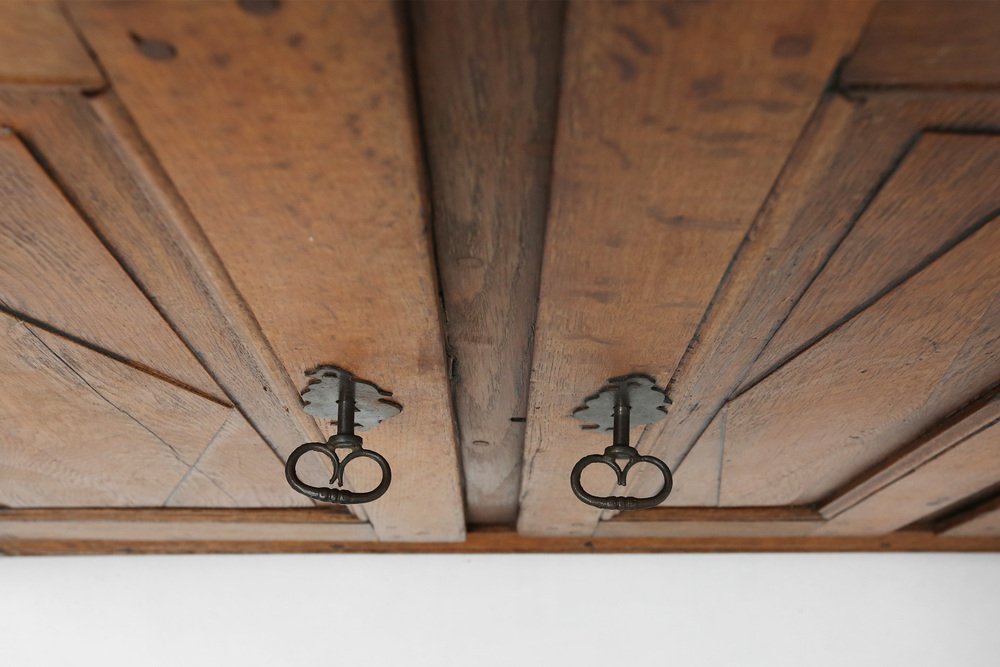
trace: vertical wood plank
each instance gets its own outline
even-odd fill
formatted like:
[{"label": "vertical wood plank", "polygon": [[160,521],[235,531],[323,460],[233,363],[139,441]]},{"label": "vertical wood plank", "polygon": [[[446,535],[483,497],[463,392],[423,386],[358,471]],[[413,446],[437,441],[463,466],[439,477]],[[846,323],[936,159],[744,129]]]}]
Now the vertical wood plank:
[{"label": "vertical wood plank", "polygon": [[962,360],[962,372],[951,372],[968,339],[984,328],[995,332],[1000,322],[995,308],[1000,282],[995,259],[1000,246],[1000,220],[993,221],[793,361],[728,405],[727,438],[720,501],[722,505],[806,504],[821,499],[940,420],[986,391],[1000,373],[1000,355],[994,347]]},{"label": "vertical wood plank", "polygon": [[568,485],[568,473],[579,456],[607,446],[602,437],[582,433],[569,415],[582,398],[612,376],[635,371],[651,373],[662,382],[669,381],[734,253],[812,111],[839,58],[848,51],[868,12],[868,3],[611,4],[580,2],[569,6],[550,214],[547,231],[529,405],[519,531],[532,534],[591,534],[601,513],[575,500]]},{"label": "vertical wood plank", "polygon": [[468,520],[473,523],[514,523],[517,513],[531,349],[548,200],[560,60],[563,5],[559,2],[509,2],[468,0],[461,2],[421,2],[409,5],[412,12],[424,133],[430,168],[437,259],[446,315],[446,331],[453,367],[455,406],[461,444]]},{"label": "vertical wood plank", "polygon": [[[364,508],[381,539],[461,539],[464,529],[459,473],[434,272],[432,265],[414,117],[396,13],[388,3],[285,3],[267,17],[245,12],[236,4],[157,2],[133,5],[93,3],[71,5],[71,13],[108,72],[114,86],[223,263],[293,385],[305,386],[304,372],[322,363],[337,363],[389,389],[404,406],[403,414],[366,435],[366,445],[383,452],[396,468],[410,473],[396,476],[388,495]],[[147,39],[171,44],[173,56],[158,60],[140,48]]]}]

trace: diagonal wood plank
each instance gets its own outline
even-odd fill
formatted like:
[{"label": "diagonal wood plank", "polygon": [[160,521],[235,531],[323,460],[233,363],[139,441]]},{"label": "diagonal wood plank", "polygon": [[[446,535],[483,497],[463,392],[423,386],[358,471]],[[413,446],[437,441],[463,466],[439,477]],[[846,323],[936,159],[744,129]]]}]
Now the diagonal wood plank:
[{"label": "diagonal wood plank", "polygon": [[65,199],[15,135],[0,136],[0,258],[0,306],[41,322],[92,345],[124,358],[133,364],[174,379],[213,397],[221,395],[218,387],[98,239]]},{"label": "diagonal wood plank", "polygon": [[728,405],[726,442],[720,499],[722,505],[804,504],[820,500],[939,421],[986,391],[1000,375],[1000,356],[995,348],[975,346],[978,354],[964,355],[967,342],[986,330],[994,335],[1000,323],[1000,309],[993,307],[1000,292],[1000,279],[995,260],[1000,244],[1000,221],[991,222],[855,318]]},{"label": "diagonal wood plank", "polygon": [[[460,480],[435,280],[432,264],[414,118],[396,16],[389,3],[287,3],[266,17],[244,11],[236,4],[159,2],[130,5],[115,3],[73,4],[69,9],[148,142],[193,213],[292,382],[301,389],[305,371],[323,363],[338,363],[394,392],[405,410],[365,438],[368,445],[384,453],[399,472],[388,495],[365,508],[381,539],[460,539],[464,533]],[[171,44],[168,58],[150,57],[142,47],[151,40]]]},{"label": "diagonal wood plank", "polygon": [[[224,421],[229,410],[84,347],[78,346],[0,313],[0,384],[0,421],[4,435],[0,442],[0,503],[11,506],[154,506],[162,504]],[[128,395],[141,396],[141,404],[151,400],[159,414],[157,422],[148,424],[151,413],[134,410],[140,402],[127,403]],[[169,433],[159,428],[170,423]]]},{"label": "diagonal wood plank", "polygon": [[442,284],[449,352],[453,356],[455,404],[461,444],[468,521],[475,523],[514,523],[517,513],[531,349],[531,332],[535,317],[549,186],[561,47],[563,5],[559,2],[504,2],[472,0],[460,2],[419,2],[411,5],[422,114],[432,184],[436,257]]},{"label": "diagonal wood plank", "polygon": [[744,387],[749,386],[898,283],[986,220],[1000,214],[1000,136],[928,133],[922,135],[903,163],[862,216],[800,300],[749,371]]},{"label": "diagonal wood plank", "polygon": [[994,498],[949,521],[940,528],[940,534],[951,537],[1000,537],[1000,498]]},{"label": "diagonal wood plank", "polygon": [[820,506],[819,511],[827,519],[834,517],[933,459],[968,437],[1000,420],[1000,393],[992,393],[976,401],[938,423],[933,428],[874,467],[867,470],[836,493],[834,497]]},{"label": "diagonal wood plank", "polygon": [[888,533],[928,516],[944,510],[964,499],[1000,483],[1000,426],[994,424],[975,433],[946,451],[827,522],[816,534],[829,535],[867,535]]},{"label": "diagonal wood plank", "polygon": [[849,50],[867,16],[869,3],[796,2],[711,4],[575,3],[568,8],[562,89],[529,404],[519,530],[531,534],[591,534],[600,512],[576,501],[569,489],[568,474],[578,457],[607,445],[602,438],[582,433],[569,415],[582,397],[613,375],[636,371],[651,373],[664,383],[670,379],[729,263],[814,108],[839,59]]}]

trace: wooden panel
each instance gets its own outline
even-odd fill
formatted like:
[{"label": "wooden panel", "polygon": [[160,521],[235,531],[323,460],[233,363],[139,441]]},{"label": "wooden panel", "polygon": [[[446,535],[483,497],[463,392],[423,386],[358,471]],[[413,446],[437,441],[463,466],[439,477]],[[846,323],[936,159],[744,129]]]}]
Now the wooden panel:
[{"label": "wooden panel", "polygon": [[829,521],[819,532],[832,535],[859,535],[888,533],[949,507],[1000,482],[1000,426],[994,425],[981,430],[912,472]]},{"label": "wooden panel", "polygon": [[993,393],[975,402],[935,425],[927,432],[874,467],[866,470],[857,478],[838,491],[832,499],[821,506],[820,511],[824,517],[830,518],[857,504],[869,496],[928,462],[980,430],[1000,420],[1000,394]]},{"label": "wooden panel", "polygon": [[[69,351],[71,344],[5,315],[0,315],[0,347],[0,419],[5,435],[0,442],[0,503],[10,506],[53,506],[160,505],[179,481],[225,419],[226,409],[81,346]],[[135,415],[117,401],[131,392],[153,401],[164,422],[173,420],[189,439],[180,449],[142,422],[145,415]]]},{"label": "wooden panel", "polygon": [[72,27],[66,20],[56,2],[44,0],[0,2],[0,84],[39,84],[77,86],[95,88],[104,84],[101,75],[77,39]]},{"label": "wooden panel", "polygon": [[[398,28],[392,7],[384,3],[287,3],[266,17],[244,12],[236,4],[163,2],[134,4],[106,3],[74,4],[69,8],[135,120],[200,224],[294,384],[304,386],[303,372],[321,363],[339,363],[395,392],[405,411],[367,436],[365,441],[408,475],[397,475],[388,496],[364,508],[381,539],[461,539],[464,529],[456,447],[420,171],[421,165]],[[131,35],[170,43],[176,56],[162,60],[143,55]]]},{"label": "wooden panel", "polygon": [[16,137],[8,135],[0,137],[0,269],[0,306],[48,325],[141,367],[172,378],[211,396],[220,395],[218,387],[56,188]]},{"label": "wooden panel", "polygon": [[667,382],[686,348],[732,256],[799,135],[839,58],[849,49],[867,14],[867,4],[801,2],[678,5],[589,3],[572,4],[568,11],[562,91],[532,376],[519,530],[535,534],[590,534],[600,512],[574,500],[567,476],[577,458],[608,444],[594,434],[583,435],[568,414],[582,398],[612,375],[641,370]]},{"label": "wooden panel", "polygon": [[[773,191],[746,238],[670,385],[673,404],[667,418],[647,428],[638,442],[639,449],[661,457],[674,469],[682,462],[728,397],[732,396],[759,354],[884,184],[893,176],[924,127],[932,126],[985,131],[1000,124],[1000,97],[993,95],[963,95],[892,92],[861,98],[834,97],[826,100],[795,149]],[[645,477],[640,473],[629,480],[627,492],[647,496],[661,481],[654,475]],[[711,479],[691,480],[690,475],[685,484],[710,485]]]},{"label": "wooden panel", "polygon": [[720,501],[722,505],[802,504],[817,501],[983,392],[1000,376],[1000,357],[995,348],[965,359],[962,348],[981,329],[996,331],[1000,314],[994,309],[1000,284],[995,258],[1000,248],[1000,219],[983,228],[845,325],[729,404]]},{"label": "wooden panel", "polygon": [[1000,214],[1000,136],[939,134],[931,133],[922,136],[903,163],[855,225],[754,364],[744,385],[751,384],[887,292],[984,222]]},{"label": "wooden panel", "polygon": [[906,85],[915,86],[996,86],[1000,80],[1000,4],[992,0],[952,0],[890,1],[882,0],[874,11],[871,22],[851,59],[846,63],[841,82],[850,86]]},{"label": "wooden panel", "polygon": [[1000,537],[1000,498],[996,498],[975,508],[972,512],[962,515],[958,521],[949,522],[948,526],[942,530],[941,534],[952,537]]},{"label": "wooden panel", "polygon": [[199,507],[279,507],[312,506],[311,500],[292,490],[285,481],[282,462],[238,412],[233,411],[183,480],[172,493],[165,504],[172,507],[194,506]]},{"label": "wooden panel", "polygon": [[461,2],[423,2],[411,5],[422,111],[431,175],[437,260],[445,306],[448,343],[452,360],[456,415],[459,426],[468,520],[474,523],[513,523],[517,515],[529,370],[548,197],[561,45],[563,6],[560,2],[510,2],[470,0]]}]

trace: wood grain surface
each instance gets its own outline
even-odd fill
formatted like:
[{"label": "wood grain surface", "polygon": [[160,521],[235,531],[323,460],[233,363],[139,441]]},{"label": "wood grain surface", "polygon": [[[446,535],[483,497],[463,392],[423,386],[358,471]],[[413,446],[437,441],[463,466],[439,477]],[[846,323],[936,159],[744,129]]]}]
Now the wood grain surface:
[{"label": "wood grain surface", "polygon": [[800,2],[685,5],[578,3],[568,8],[561,95],[529,403],[519,530],[529,534],[591,534],[601,512],[575,500],[567,476],[577,458],[607,446],[604,437],[581,432],[569,412],[611,376],[644,371],[668,383],[734,254],[812,112],[839,58],[850,49],[867,16],[869,4]]},{"label": "wood grain surface", "polygon": [[[162,504],[224,421],[228,409],[99,354],[21,322],[5,314],[0,314],[0,365],[0,422],[5,436],[0,439],[0,504],[11,506],[154,506]],[[155,407],[158,413],[151,422],[150,408]],[[128,401],[129,396],[142,396],[140,401]]]},{"label": "wood grain surface", "polygon": [[987,390],[1000,374],[1000,354],[994,346],[983,346],[979,340],[985,330],[994,340],[1000,317],[996,307],[1000,276],[996,269],[996,256],[1000,248],[1000,220],[994,220],[768,378],[729,404],[720,500],[721,505],[768,504],[801,504],[817,501]]},{"label": "wood grain surface", "polygon": [[430,169],[437,265],[441,282],[464,475],[467,519],[473,523],[514,523],[517,514],[531,353],[551,171],[551,155],[557,103],[563,9],[562,2],[510,2],[470,0],[461,2],[421,2],[409,5],[413,17],[414,39],[425,142]]},{"label": "wood grain surface", "polygon": [[74,33],[73,28],[65,18],[57,2],[46,0],[0,2],[0,85],[36,85],[98,88],[104,84],[101,74]]},{"label": "wood grain surface", "polygon": [[[1000,97],[992,94],[883,92],[851,98],[836,96],[826,99],[787,163],[781,177],[746,238],[672,381],[671,396],[674,402],[666,419],[647,428],[639,442],[639,449],[661,457],[674,469],[699,447],[698,439],[723,405],[746,380],[749,369],[852,228],[899,169],[928,126],[986,133],[1000,121]],[[641,495],[654,491],[659,479],[639,473],[625,491]],[[712,475],[694,480],[689,472],[686,482],[702,488],[713,484]],[[903,218],[896,227],[905,229],[910,221]],[[714,448],[714,436],[705,442],[710,449]],[[892,258],[885,261],[898,265],[899,259]]]},{"label": "wood grain surface", "polygon": [[861,217],[799,301],[750,370],[743,386],[752,384],[888,291],[985,222],[1000,214],[1000,136],[927,133],[920,137],[903,162]]},{"label": "wood grain surface", "polygon": [[982,429],[1000,421],[1000,394],[994,391],[981,398],[937,423],[929,430],[876,465],[868,469],[835,493],[830,500],[821,504],[819,510],[824,517],[831,518],[852,507],[878,491],[923,465]]},{"label": "wood grain surface", "polygon": [[951,537],[1000,537],[1000,498],[994,498],[989,501],[981,504],[969,512],[963,514],[950,522],[939,532],[943,535]]},{"label": "wood grain surface", "polygon": [[879,535],[891,532],[937,512],[944,511],[968,497],[995,486],[1000,480],[1000,427],[995,424],[983,428],[926,463],[827,522],[818,533],[833,535]]},{"label": "wood grain surface", "polygon": [[[381,539],[460,539],[464,532],[461,486],[425,200],[413,109],[397,18],[390,3],[286,3],[268,16],[254,15],[231,3],[156,2],[139,4],[93,3],[71,5],[69,11],[103,64],[135,122],[200,225],[294,386],[305,387],[304,372],[324,363],[339,364],[393,392],[405,411],[366,436],[366,445],[384,454],[399,472],[387,496],[364,507]],[[141,47],[150,40],[171,45],[164,59]]]},{"label": "wood grain surface", "polygon": [[842,85],[855,86],[996,87],[1000,80],[1000,4],[992,0],[884,0],[876,6],[871,21],[851,58],[846,62],[841,79]]},{"label": "wood grain surface", "polygon": [[63,196],[15,135],[0,136],[0,275],[0,307],[39,322],[114,355],[131,364],[169,378],[217,398],[222,392],[100,241]]},{"label": "wood grain surface", "polygon": [[195,553],[445,553],[709,553],[732,552],[896,552],[905,551],[928,552],[994,552],[1000,550],[1000,540],[996,537],[947,537],[928,532],[902,532],[880,537],[814,537],[696,538],[660,538],[528,537],[504,528],[472,528],[465,542],[421,543],[338,541],[219,540],[173,541],[38,539],[0,539],[0,552],[12,555],[44,554],[53,555],[80,554]]},{"label": "wood grain surface", "polygon": [[167,498],[165,505],[171,507],[221,507],[244,508],[269,507],[312,507],[312,501],[292,490],[285,480],[283,463],[238,412],[232,410],[226,420],[183,479]]}]

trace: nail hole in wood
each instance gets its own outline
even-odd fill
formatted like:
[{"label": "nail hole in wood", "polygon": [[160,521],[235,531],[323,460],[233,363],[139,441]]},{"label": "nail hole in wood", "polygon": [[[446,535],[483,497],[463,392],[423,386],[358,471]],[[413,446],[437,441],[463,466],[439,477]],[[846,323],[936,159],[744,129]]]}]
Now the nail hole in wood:
[{"label": "nail hole in wood", "polygon": [[161,40],[145,38],[131,31],[129,35],[139,52],[150,59],[157,60],[171,60],[175,58],[177,54],[177,50],[175,46],[168,42]]}]

